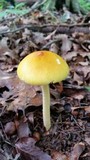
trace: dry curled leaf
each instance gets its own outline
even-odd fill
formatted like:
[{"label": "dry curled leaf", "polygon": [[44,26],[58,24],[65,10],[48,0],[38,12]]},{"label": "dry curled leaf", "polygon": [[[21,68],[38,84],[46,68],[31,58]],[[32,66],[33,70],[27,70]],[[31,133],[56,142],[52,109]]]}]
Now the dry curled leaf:
[{"label": "dry curled leaf", "polygon": [[52,151],[52,156],[53,160],[69,160],[68,157],[69,156],[67,156],[61,152],[56,151]]},{"label": "dry curled leaf", "polygon": [[89,146],[90,144],[90,134],[88,132],[85,136],[85,141]]},{"label": "dry curled leaf", "polygon": [[5,133],[8,135],[13,135],[14,134],[16,130],[15,123],[13,122],[8,122],[5,126]]},{"label": "dry curled leaf", "polygon": [[4,151],[0,149],[0,160],[7,160],[7,156],[6,158]]},{"label": "dry curled leaf", "polygon": [[63,35],[62,39],[62,43],[61,50],[63,54],[64,52],[64,54],[71,50],[72,44],[72,43],[69,39],[67,35]]},{"label": "dry curled leaf", "polygon": [[19,125],[17,129],[17,133],[19,138],[26,137],[28,137],[31,133],[27,122],[23,122],[23,120]]},{"label": "dry curled leaf", "polygon": [[79,160],[79,158],[81,154],[85,149],[85,144],[82,142],[76,144],[75,145],[72,152],[71,153],[70,159],[68,160]]}]

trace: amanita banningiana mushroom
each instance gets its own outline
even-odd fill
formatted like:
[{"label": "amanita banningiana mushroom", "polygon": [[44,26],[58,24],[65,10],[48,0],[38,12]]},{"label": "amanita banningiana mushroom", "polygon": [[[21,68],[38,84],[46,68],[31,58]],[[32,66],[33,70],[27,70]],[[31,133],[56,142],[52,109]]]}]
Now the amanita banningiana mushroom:
[{"label": "amanita banningiana mushroom", "polygon": [[48,51],[36,51],[28,55],[22,60],[18,66],[17,71],[18,76],[20,79],[28,84],[35,85],[40,85],[42,89],[43,99],[43,120],[44,126],[48,132],[51,126],[50,115],[50,96],[49,85],[50,83],[54,83],[59,82],[65,79],[67,76],[69,72],[69,68],[65,60],[61,57],[55,53]]}]

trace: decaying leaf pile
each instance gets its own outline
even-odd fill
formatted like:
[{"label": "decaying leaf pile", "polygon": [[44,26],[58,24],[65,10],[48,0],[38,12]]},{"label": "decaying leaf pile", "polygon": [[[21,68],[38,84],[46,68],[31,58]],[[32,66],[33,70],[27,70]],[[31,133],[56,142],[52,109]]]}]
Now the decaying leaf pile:
[{"label": "decaying leaf pile", "polygon": [[[37,10],[20,17],[11,15],[9,15],[3,20],[1,20],[0,27],[0,159],[5,160],[73,160],[90,160],[90,32],[86,32],[89,27],[88,17],[75,17],[73,16],[69,17],[69,22],[67,19],[67,23],[63,24],[60,21],[60,15],[53,15],[48,12],[47,13],[43,13]],[[66,60],[70,67],[70,73],[66,80],[60,83],[54,84],[50,84],[51,100],[51,116],[52,126],[49,132],[46,133],[43,126],[42,113],[42,100],[41,89],[37,86],[31,86],[24,83],[19,80],[16,73],[17,68],[18,64],[25,56],[34,51],[43,49],[50,50],[62,56]],[[66,28],[69,28],[67,33]],[[72,28],[72,30],[68,31]]]}]

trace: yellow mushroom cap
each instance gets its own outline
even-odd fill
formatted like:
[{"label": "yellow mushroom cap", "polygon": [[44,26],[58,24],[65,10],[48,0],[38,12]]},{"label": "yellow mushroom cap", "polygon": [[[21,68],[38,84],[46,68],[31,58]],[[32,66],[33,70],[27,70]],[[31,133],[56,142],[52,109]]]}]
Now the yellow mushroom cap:
[{"label": "yellow mushroom cap", "polygon": [[65,79],[67,76],[69,72],[69,68],[65,60],[61,57],[55,53],[54,53],[50,51],[36,51],[28,55],[22,60],[18,66],[17,71],[18,77],[23,81],[29,84],[36,85],[46,85],[46,84],[59,82]]}]

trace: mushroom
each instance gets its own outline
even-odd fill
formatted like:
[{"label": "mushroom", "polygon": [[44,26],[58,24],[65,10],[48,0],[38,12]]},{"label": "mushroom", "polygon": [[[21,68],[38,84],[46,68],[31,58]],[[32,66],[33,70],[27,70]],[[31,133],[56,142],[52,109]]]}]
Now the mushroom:
[{"label": "mushroom", "polygon": [[69,72],[69,68],[65,60],[61,57],[55,53],[51,52],[52,51],[48,51],[42,50],[44,51],[36,51],[28,55],[22,60],[18,66],[17,71],[18,76],[20,79],[28,84],[35,85],[40,85],[42,89],[43,99],[43,120],[44,126],[46,129],[47,132],[49,130],[51,126],[50,115],[50,96],[49,85],[50,83],[54,83],[59,82],[65,79],[67,76]]}]

